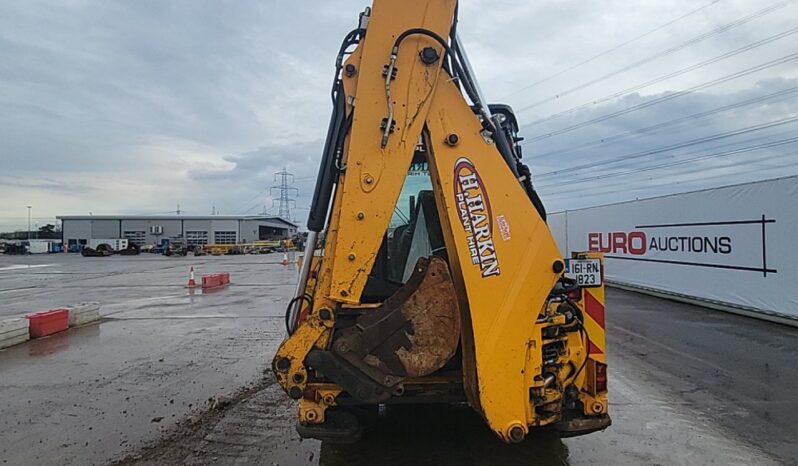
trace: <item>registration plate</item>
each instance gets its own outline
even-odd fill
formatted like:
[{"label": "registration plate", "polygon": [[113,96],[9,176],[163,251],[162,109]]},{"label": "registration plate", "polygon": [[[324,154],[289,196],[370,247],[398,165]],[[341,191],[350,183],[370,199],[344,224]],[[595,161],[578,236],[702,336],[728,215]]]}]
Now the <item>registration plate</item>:
[{"label": "registration plate", "polygon": [[588,287],[602,285],[602,278],[601,263],[600,259],[566,259],[566,265],[565,276],[576,281],[577,285]]}]

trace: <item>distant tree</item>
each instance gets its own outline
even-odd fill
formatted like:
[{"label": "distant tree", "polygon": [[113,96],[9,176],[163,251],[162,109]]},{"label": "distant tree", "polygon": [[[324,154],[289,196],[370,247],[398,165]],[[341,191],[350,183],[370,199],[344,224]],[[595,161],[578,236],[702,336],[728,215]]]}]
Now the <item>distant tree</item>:
[{"label": "distant tree", "polygon": [[16,231],[14,232],[8,232],[0,233],[0,238],[8,240],[27,240],[27,231]]},{"label": "distant tree", "polygon": [[[61,239],[61,231],[53,224],[47,224],[40,227],[31,233],[31,238],[36,239]],[[0,232],[0,239],[9,240],[28,240],[28,230],[19,230],[12,232]]]},{"label": "distant tree", "polygon": [[57,230],[55,224],[47,224],[38,228],[38,232],[34,236],[35,238],[42,239],[61,239],[61,232]]}]

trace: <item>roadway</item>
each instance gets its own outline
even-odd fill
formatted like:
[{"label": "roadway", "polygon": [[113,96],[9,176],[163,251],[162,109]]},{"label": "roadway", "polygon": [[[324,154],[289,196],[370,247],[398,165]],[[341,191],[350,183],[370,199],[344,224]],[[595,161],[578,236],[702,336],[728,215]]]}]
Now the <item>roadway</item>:
[{"label": "roadway", "polygon": [[[563,440],[549,431],[538,432],[519,445],[502,445],[468,407],[406,407],[384,411],[376,429],[356,445],[335,445],[299,440],[294,430],[295,408],[274,382],[269,370],[270,357],[282,338],[281,317],[296,275],[295,266],[279,266],[277,256],[201,258],[122,257],[87,259],[72,255],[0,259],[0,317],[85,300],[101,300],[105,318],[101,323],[0,351],[0,396],[3,402],[0,435],[0,458],[10,464],[105,464],[116,459],[125,464],[391,464],[494,465],[515,464],[796,464],[798,423],[792,413],[798,406],[798,329],[615,289],[607,292],[607,336],[612,426],[604,432]],[[233,287],[206,295],[183,289],[189,264],[206,271],[232,271]],[[212,401],[233,393],[218,410]]]},{"label": "roadway", "polygon": [[537,464],[546,465],[638,465],[642,464],[683,465],[743,465],[796,464],[798,425],[792,413],[798,405],[798,394],[792,388],[798,385],[798,329],[612,288],[607,292],[611,411],[614,423],[608,430],[579,438],[561,439],[548,430],[540,431],[518,446],[501,444],[478,417],[467,407],[398,407],[384,411],[376,429],[355,445],[336,445],[298,439],[293,428],[296,412],[283,393],[268,379],[225,412],[149,447],[124,464],[194,463],[210,457],[222,464],[280,464],[363,465],[376,464],[483,465]]},{"label": "roadway", "polygon": [[608,342],[611,358],[628,376],[649,381],[652,385],[661,387],[673,395],[681,408],[693,413],[694,418],[744,444],[753,445],[787,463],[798,463],[798,418],[794,414],[798,404],[798,352],[798,329],[750,318],[615,289],[609,289],[607,300],[610,304],[608,315]]}]

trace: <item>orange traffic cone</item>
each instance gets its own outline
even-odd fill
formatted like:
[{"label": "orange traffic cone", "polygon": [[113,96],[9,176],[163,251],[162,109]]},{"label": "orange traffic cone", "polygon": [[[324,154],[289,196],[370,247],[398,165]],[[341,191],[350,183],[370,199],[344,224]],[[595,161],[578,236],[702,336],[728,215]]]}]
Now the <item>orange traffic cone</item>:
[{"label": "orange traffic cone", "polygon": [[197,285],[195,279],[194,269],[192,265],[190,268],[188,284],[187,282],[186,288],[193,288],[197,287]]},{"label": "orange traffic cone", "polygon": [[284,252],[283,259],[282,257],[281,263],[282,265],[287,266],[289,263],[287,253]]}]

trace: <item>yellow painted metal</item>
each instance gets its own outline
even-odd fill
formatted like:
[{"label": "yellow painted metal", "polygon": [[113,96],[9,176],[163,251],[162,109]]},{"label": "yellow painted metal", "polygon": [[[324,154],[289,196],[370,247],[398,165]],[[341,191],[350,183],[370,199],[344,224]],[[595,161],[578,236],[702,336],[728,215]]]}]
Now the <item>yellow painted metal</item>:
[{"label": "yellow painted metal", "polygon": [[[307,381],[307,371],[304,365],[304,358],[314,345],[330,328],[315,315],[311,314],[296,330],[294,334],[280,345],[273,359],[273,371],[278,382],[288,393],[293,386],[301,392],[305,389]],[[279,360],[286,360],[290,363],[290,367],[280,368]]]},{"label": "yellow painted metal", "polygon": [[[527,409],[533,374],[525,373],[530,357],[540,352],[526,349],[539,338],[539,329],[534,324],[559,274],[553,271],[553,263],[562,259],[549,230],[493,144],[487,143],[480,133],[481,127],[458,89],[450,81],[439,82],[427,119],[431,147],[430,170],[442,219],[448,219],[445,237],[449,257],[467,300],[463,320],[470,323],[470,335],[464,331],[464,352],[464,359],[474,359],[464,366],[477,370],[465,380],[466,392],[473,396],[478,391],[478,400],[472,399],[472,403],[478,405],[491,428],[507,440],[513,426],[521,426],[524,431],[534,420]],[[452,147],[444,142],[447,134],[458,134],[459,143]],[[477,390],[473,388],[475,374]]]},{"label": "yellow painted metal", "polygon": [[[338,304],[330,299],[330,286],[332,274],[332,267],[336,253],[338,225],[340,221],[340,209],[333,208],[327,235],[326,246],[319,256],[315,250],[312,262],[313,276],[308,279],[306,293],[313,297],[313,307],[305,320],[300,323],[295,333],[283,342],[275,355],[273,366],[277,380],[287,393],[294,387],[304,391],[306,384],[293,382],[293,374],[305,372],[304,357],[315,347],[324,349],[330,340],[333,320],[322,322],[318,317],[318,311],[324,307],[333,314]],[[346,95],[356,95],[359,72],[342,78]],[[358,47],[345,63],[354,65],[359,70],[363,47]],[[283,371],[277,371],[277,362],[282,358],[286,358],[290,363],[290,369]],[[341,206],[344,191],[340,189],[335,192],[334,206]],[[342,163],[346,164],[349,144],[347,139]],[[347,115],[353,111],[353,104],[347,103]],[[341,176],[342,185],[346,177],[345,171]],[[324,417],[322,412],[318,422],[323,422]],[[318,408],[323,411],[324,407]]]},{"label": "yellow painted metal", "polygon": [[227,254],[229,250],[239,247],[235,244],[215,244],[213,245],[205,245],[201,248],[209,254],[214,255],[220,255]]},{"label": "yellow painted metal", "polygon": [[424,35],[411,35],[401,43],[396,66],[397,74],[391,85],[391,93],[395,102],[395,129],[384,149],[380,148],[382,119],[387,117],[387,105],[383,67],[388,63],[396,37],[407,29],[423,27],[443,37],[449,36],[456,0],[408,0],[399,2],[392,0],[375,0],[362,52],[355,104],[356,109],[350,134],[346,173],[339,185],[347,201],[333,206],[339,218],[336,235],[344,240],[335,241],[336,252],[331,261],[331,299],[346,303],[357,303],[375,259],[384,233],[388,226],[418,140],[440,72],[442,60],[428,66],[419,61],[418,52],[425,47],[433,47],[443,56],[442,46]]},{"label": "yellow painted metal", "polygon": [[324,422],[326,409],[336,405],[336,397],[340,394],[342,390],[334,384],[317,384],[309,384],[309,387],[315,396],[312,398],[304,397],[299,400],[298,416],[301,422],[305,424],[320,424]]},{"label": "yellow painted metal", "polygon": [[[512,428],[544,425],[558,420],[558,412],[538,415],[530,398],[530,389],[541,394],[542,404],[561,404],[561,390],[544,386],[541,357],[543,324],[536,322],[559,275],[553,264],[562,260],[550,232],[492,142],[484,137],[479,121],[447,73],[441,70],[441,62],[425,66],[417,53],[424,47],[434,47],[442,58],[443,48],[429,37],[414,34],[403,41],[398,54],[396,79],[390,83],[397,124],[384,149],[380,145],[382,133],[379,125],[387,113],[383,66],[388,63],[395,38],[408,29],[424,27],[447,39],[455,7],[455,0],[375,0],[366,37],[347,61],[358,71],[343,77],[348,113],[354,111],[352,128],[345,141],[342,162],[346,169],[340,175],[332,204],[323,257],[307,290],[313,297],[313,309],[294,334],[282,344],[275,357],[275,374],[287,392],[308,389],[304,358],[312,348],[328,348],[336,312],[343,307],[368,309],[375,305],[360,303],[361,294],[388,226],[419,138],[425,139],[435,197],[462,316],[462,384],[471,405],[484,416],[491,429],[508,442]],[[560,382],[568,381],[584,360],[587,350],[579,332],[567,334],[566,357],[569,366],[559,374]],[[588,371],[582,371],[575,379],[587,414],[596,414],[597,402],[606,414],[606,394],[586,394]],[[332,401],[300,399],[300,419],[307,423],[320,423]],[[585,327],[600,352],[591,356],[590,364],[605,362],[604,330],[593,318],[586,318]],[[589,292],[604,305],[603,287]],[[322,322],[319,309],[329,310],[334,319]],[[420,384],[436,382],[435,375],[411,381]],[[340,387],[325,387],[327,396],[338,395]],[[282,358],[289,360],[289,367],[276,370]],[[450,134],[457,134],[457,144],[446,143]]]}]

